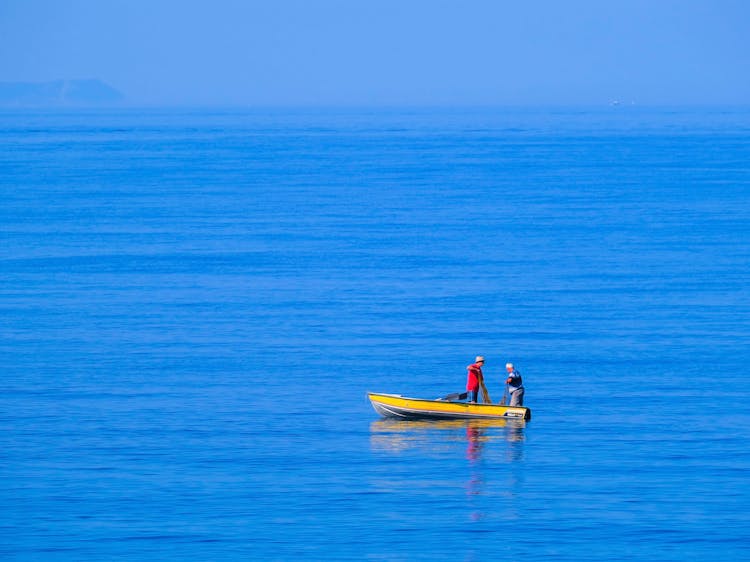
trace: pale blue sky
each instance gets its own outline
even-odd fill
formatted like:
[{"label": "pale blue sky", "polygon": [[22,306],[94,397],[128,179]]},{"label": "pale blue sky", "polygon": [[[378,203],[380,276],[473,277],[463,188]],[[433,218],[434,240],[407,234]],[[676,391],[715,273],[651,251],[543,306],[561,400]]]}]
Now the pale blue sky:
[{"label": "pale blue sky", "polygon": [[452,105],[605,104],[614,99],[643,105],[668,104],[750,104],[750,2],[739,0],[504,1],[466,0],[341,0],[197,1],[83,0],[0,0],[0,81],[43,81],[64,78],[100,78],[122,91],[132,103],[171,105]]}]

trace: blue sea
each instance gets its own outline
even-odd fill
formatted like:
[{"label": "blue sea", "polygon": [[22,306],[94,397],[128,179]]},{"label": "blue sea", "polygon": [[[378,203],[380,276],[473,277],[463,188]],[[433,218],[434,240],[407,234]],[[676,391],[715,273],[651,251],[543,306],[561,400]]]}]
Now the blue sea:
[{"label": "blue sea", "polygon": [[[595,108],[224,110],[5,110],[0,113],[0,554],[2,560],[374,560],[662,561],[750,559],[750,394],[750,108],[645,108],[620,106]],[[366,399],[367,390],[433,399],[465,388],[466,368],[481,353],[490,396],[499,402],[508,360],[523,374],[531,422],[404,422],[381,420]]]}]

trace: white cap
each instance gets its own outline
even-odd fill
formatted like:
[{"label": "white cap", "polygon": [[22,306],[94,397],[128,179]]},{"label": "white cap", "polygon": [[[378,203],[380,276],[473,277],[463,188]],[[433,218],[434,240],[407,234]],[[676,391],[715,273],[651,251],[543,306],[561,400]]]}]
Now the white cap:
[{"label": "white cap", "polygon": [[512,369],[514,367],[512,363],[506,363],[506,368],[510,368]]},{"label": "white cap", "polygon": [[485,360],[483,356],[477,356],[475,360],[475,363],[482,362]]}]

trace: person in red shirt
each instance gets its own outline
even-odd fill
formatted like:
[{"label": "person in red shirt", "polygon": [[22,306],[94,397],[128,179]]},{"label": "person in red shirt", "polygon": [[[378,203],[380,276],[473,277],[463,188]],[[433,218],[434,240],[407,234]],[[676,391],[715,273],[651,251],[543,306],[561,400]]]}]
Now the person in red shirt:
[{"label": "person in red shirt", "polygon": [[484,363],[484,356],[477,356],[474,363],[468,366],[467,383],[466,389],[471,403],[476,403],[477,401],[480,383],[483,379],[483,375],[481,369]]}]

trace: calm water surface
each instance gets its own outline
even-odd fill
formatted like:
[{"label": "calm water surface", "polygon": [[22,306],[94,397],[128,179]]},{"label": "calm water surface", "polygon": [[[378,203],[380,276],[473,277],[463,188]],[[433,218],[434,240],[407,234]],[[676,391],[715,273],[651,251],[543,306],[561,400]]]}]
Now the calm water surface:
[{"label": "calm water surface", "polygon": [[[618,108],[593,110],[368,111],[105,111],[0,113],[0,557],[6,560],[227,560],[231,559],[514,560],[750,560],[750,408],[746,381],[750,350],[750,111]],[[478,353],[485,355],[489,393],[499,401],[505,361],[514,361],[524,376],[533,419],[527,423],[409,423],[380,420],[364,397],[369,390],[432,398],[463,389],[466,367]]]}]

